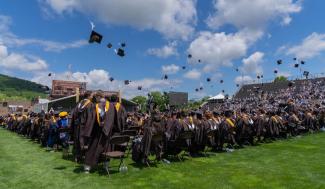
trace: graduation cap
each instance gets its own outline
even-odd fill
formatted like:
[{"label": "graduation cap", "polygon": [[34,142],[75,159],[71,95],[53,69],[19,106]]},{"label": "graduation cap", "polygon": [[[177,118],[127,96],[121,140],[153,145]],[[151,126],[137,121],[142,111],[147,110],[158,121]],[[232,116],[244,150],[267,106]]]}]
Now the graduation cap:
[{"label": "graduation cap", "polygon": [[198,88],[201,90],[203,90],[203,87]]},{"label": "graduation cap", "polygon": [[186,68],[186,66],[182,66],[182,69],[185,70]]},{"label": "graduation cap", "polygon": [[223,83],[225,81],[221,80],[220,79],[220,83]]},{"label": "graduation cap", "polygon": [[121,57],[124,57],[125,55],[125,51],[123,49],[119,48],[116,50],[115,49],[116,54]]},{"label": "graduation cap", "polygon": [[200,90],[197,88],[194,90],[197,92]]},{"label": "graduation cap", "polygon": [[278,70],[274,70],[274,73],[277,74],[278,72]]},{"label": "graduation cap", "polygon": [[211,78],[207,78],[206,81],[209,82],[211,81]]},{"label": "graduation cap", "polygon": [[305,61],[303,61],[299,62],[303,65],[305,64]]},{"label": "graduation cap", "polygon": [[201,62],[200,58],[198,61],[199,62]]},{"label": "graduation cap", "polygon": [[282,64],[282,60],[280,58],[278,61],[277,59],[277,64],[280,65]]},{"label": "graduation cap", "polygon": [[294,67],[297,68],[299,67],[299,64],[295,64]]},{"label": "graduation cap", "polygon": [[52,73],[49,73],[48,76],[51,77]]},{"label": "graduation cap", "polygon": [[238,70],[240,69],[236,68],[236,72],[240,71]]},{"label": "graduation cap", "polygon": [[120,44],[122,46],[120,47],[124,47],[122,48],[126,47],[126,42],[125,44],[124,42]]},{"label": "graduation cap", "polygon": [[92,31],[89,39],[89,43],[91,43],[95,42],[100,44],[102,40],[103,36],[102,35],[98,33],[93,30]]},{"label": "graduation cap", "polygon": [[304,71],[303,74],[304,76],[308,77],[309,73],[308,71]]},{"label": "graduation cap", "polygon": [[296,59],[298,58],[293,58],[294,61],[298,60]]},{"label": "graduation cap", "polygon": [[125,85],[129,85],[130,81],[131,80],[125,80],[124,83]]},{"label": "graduation cap", "polygon": [[241,85],[237,84],[235,85],[238,87]]},{"label": "graduation cap", "polygon": [[288,85],[290,87],[292,87],[294,83],[293,82],[289,82]]},{"label": "graduation cap", "polygon": [[192,55],[190,54],[188,54],[188,58],[192,58]]},{"label": "graduation cap", "polygon": [[260,76],[258,74],[257,79],[260,79]]},{"label": "graduation cap", "polygon": [[259,77],[263,78],[265,76],[262,75]]},{"label": "graduation cap", "polygon": [[112,82],[115,80],[113,79],[115,78],[111,77],[108,79]]},{"label": "graduation cap", "polygon": [[142,86],[138,86],[138,90],[142,90]]},{"label": "graduation cap", "polygon": [[114,46],[110,43],[108,43],[107,46],[108,48],[112,48]]},{"label": "graduation cap", "polygon": [[222,93],[226,92],[224,91],[226,90],[222,90]]},{"label": "graduation cap", "polygon": [[167,80],[168,79],[168,75],[164,75],[164,79]]}]

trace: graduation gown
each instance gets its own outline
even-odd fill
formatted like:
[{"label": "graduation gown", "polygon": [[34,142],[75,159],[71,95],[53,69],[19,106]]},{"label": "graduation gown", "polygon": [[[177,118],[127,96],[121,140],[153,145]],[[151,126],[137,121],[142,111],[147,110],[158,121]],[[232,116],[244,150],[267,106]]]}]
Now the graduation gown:
[{"label": "graduation gown", "polygon": [[127,123],[126,125],[127,114],[125,109],[122,105],[121,103],[115,103],[114,105],[116,112],[116,121],[117,127],[120,133],[121,132],[124,130],[127,130]]},{"label": "graduation gown", "polygon": [[96,119],[92,128],[91,139],[90,144],[88,150],[85,155],[85,165],[92,167],[93,167],[97,164],[101,154],[104,152],[106,152],[110,151],[109,146],[109,142],[110,138],[113,134],[112,132],[113,130],[115,118],[115,113],[114,104],[107,102],[105,108],[105,112],[103,116],[100,115],[98,111],[99,111],[97,107],[96,107],[95,111],[96,115]]}]

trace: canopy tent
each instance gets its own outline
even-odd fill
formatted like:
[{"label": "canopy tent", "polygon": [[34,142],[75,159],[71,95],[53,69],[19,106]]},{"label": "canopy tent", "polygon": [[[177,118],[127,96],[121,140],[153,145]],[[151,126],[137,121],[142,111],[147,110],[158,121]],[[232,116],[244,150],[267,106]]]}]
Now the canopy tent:
[{"label": "canopy tent", "polygon": [[218,94],[218,95],[211,97],[208,99],[209,101],[212,100],[224,100],[225,99],[225,95],[224,95],[221,93]]}]

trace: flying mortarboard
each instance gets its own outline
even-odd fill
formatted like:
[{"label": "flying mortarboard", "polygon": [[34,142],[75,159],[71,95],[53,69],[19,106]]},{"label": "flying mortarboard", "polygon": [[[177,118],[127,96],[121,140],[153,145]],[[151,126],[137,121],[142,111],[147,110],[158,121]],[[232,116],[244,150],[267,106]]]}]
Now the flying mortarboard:
[{"label": "flying mortarboard", "polygon": [[277,60],[277,64],[280,65],[282,64],[282,60],[278,59],[280,60]]},{"label": "flying mortarboard", "polygon": [[199,59],[198,62],[201,62],[201,59]]},{"label": "flying mortarboard", "polygon": [[108,48],[112,48],[114,46],[110,43],[108,43],[107,46]]},{"label": "flying mortarboard", "polygon": [[164,75],[164,79],[167,80],[168,79],[168,75]]},{"label": "flying mortarboard", "polygon": [[138,90],[142,90],[142,86],[138,86]]},{"label": "flying mortarboard", "polygon": [[182,69],[185,70],[186,68],[186,66],[182,66]]},{"label": "flying mortarboard", "polygon": [[257,79],[260,79],[260,77],[261,76],[257,75]]},{"label": "flying mortarboard", "polygon": [[223,83],[225,81],[221,80],[220,79],[220,83]]},{"label": "flying mortarboard", "polygon": [[299,64],[295,64],[294,67],[297,68],[299,67]]},{"label": "flying mortarboard", "polygon": [[211,81],[211,78],[208,78],[206,79],[208,83],[209,82]]},{"label": "flying mortarboard", "polygon": [[274,73],[277,74],[278,72],[278,70],[274,70]]},{"label": "flying mortarboard", "polygon": [[237,84],[235,85],[238,87],[241,85]]},{"label": "flying mortarboard", "polygon": [[192,55],[190,54],[188,54],[188,58],[192,58]]},{"label": "flying mortarboard", "polygon": [[293,58],[294,61],[298,60],[296,59],[298,58]]},{"label": "flying mortarboard", "polygon": [[115,49],[116,54],[121,57],[124,57],[125,55],[125,51],[123,49],[119,48],[116,50]]},{"label": "flying mortarboard", "polygon": [[125,80],[124,83],[125,85],[129,85],[130,81],[131,80]]},{"label": "flying mortarboard", "polygon": [[203,90],[203,87],[198,88],[201,90]]},{"label": "flying mortarboard", "polygon": [[112,82],[115,80],[113,79],[115,78],[111,77],[108,79]]},{"label": "flying mortarboard", "polygon": [[305,61],[301,61],[301,64],[304,65],[305,63]]},{"label": "flying mortarboard", "polygon": [[48,75],[50,78],[52,74],[50,73]]},{"label": "flying mortarboard", "polygon": [[92,31],[89,39],[89,43],[91,43],[95,42],[100,44],[102,40],[103,36],[102,35],[98,33],[93,30]]},{"label": "flying mortarboard", "polygon": [[197,92],[200,90],[197,88],[194,90]]},{"label": "flying mortarboard", "polygon": [[124,42],[119,45],[122,45],[120,46],[124,48],[125,46],[126,48],[126,43]]}]

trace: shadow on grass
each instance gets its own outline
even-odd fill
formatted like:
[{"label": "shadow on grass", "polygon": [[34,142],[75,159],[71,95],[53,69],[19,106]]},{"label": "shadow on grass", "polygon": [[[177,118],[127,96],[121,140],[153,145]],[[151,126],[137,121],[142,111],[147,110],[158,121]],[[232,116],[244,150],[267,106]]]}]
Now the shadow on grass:
[{"label": "shadow on grass", "polygon": [[58,170],[64,170],[68,167],[64,166],[58,166],[60,167],[56,167],[53,169]]}]

